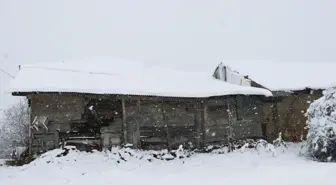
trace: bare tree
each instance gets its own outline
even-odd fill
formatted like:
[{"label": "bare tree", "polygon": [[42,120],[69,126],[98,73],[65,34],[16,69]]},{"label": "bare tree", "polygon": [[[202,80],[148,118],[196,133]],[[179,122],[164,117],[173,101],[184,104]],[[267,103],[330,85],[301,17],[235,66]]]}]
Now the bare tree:
[{"label": "bare tree", "polygon": [[9,108],[4,111],[4,123],[0,129],[0,154],[2,153],[6,155],[8,155],[10,151],[16,148],[17,147],[24,147],[28,145],[28,138],[29,126],[30,114],[28,106],[26,101],[22,100],[21,101]]}]

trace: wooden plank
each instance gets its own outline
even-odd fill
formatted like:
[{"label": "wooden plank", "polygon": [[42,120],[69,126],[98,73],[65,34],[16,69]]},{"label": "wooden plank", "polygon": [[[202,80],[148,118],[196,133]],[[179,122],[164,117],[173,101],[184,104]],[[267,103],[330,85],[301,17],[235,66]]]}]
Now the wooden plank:
[{"label": "wooden plank", "polygon": [[125,104],[125,100],[124,95],[122,98],[121,96],[122,112],[122,127],[123,139],[123,143],[126,144],[127,144],[127,134],[126,119],[126,111]]},{"label": "wooden plank", "polygon": [[141,139],[143,142],[152,143],[167,143],[167,140],[165,138],[157,137],[141,137]]},{"label": "wooden plank", "polygon": [[145,126],[140,128],[141,130],[141,136],[152,137],[156,136],[157,137],[164,137],[165,139],[166,135],[166,127],[155,127]]}]

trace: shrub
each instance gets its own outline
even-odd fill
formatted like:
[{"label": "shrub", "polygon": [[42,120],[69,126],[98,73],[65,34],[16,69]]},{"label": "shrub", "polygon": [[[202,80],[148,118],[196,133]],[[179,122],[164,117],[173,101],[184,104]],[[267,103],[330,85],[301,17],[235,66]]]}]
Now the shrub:
[{"label": "shrub", "polygon": [[336,161],[336,99],[336,87],[331,87],[323,92],[323,97],[322,97],[311,104],[307,112],[308,114],[308,122],[307,120],[308,127],[308,131],[307,140],[305,148],[305,154],[309,157],[313,159],[318,161],[325,162]]}]

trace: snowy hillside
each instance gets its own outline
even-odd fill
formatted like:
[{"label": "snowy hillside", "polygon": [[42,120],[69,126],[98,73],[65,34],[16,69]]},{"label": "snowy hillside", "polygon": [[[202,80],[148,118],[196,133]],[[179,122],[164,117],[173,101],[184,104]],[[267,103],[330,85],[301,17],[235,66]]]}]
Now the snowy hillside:
[{"label": "snowy hillside", "polygon": [[299,185],[314,185],[318,184],[329,185],[334,185],[335,183],[331,177],[336,169],[336,164],[318,163],[306,160],[298,156],[300,145],[291,145],[283,154],[283,149],[278,149],[274,158],[272,152],[263,151],[259,152],[250,149],[245,151],[240,150],[227,154],[194,154],[190,158],[178,159],[168,161],[153,159],[149,163],[149,158],[140,156],[147,156],[140,152],[132,153],[122,152],[123,160],[117,161],[112,153],[96,153],[90,154],[81,152],[71,151],[68,155],[61,157],[55,157],[63,151],[55,150],[47,153],[39,159],[28,165],[21,167],[0,167],[0,185],[13,185],[22,184],[26,182],[36,185],[43,185],[47,184],[54,185],[66,184],[79,185],[88,185],[97,184],[101,185],[120,184],[126,185],[143,184],[158,184],[162,185],[181,184],[190,184],[194,185],[201,184],[221,185],[225,184],[234,185]]}]

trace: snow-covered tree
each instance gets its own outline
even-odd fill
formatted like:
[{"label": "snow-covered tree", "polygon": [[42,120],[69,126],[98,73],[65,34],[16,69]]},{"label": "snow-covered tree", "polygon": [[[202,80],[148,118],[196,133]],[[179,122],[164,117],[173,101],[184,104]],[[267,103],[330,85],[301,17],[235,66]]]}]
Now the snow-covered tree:
[{"label": "snow-covered tree", "polygon": [[308,110],[308,119],[307,123],[308,129],[307,141],[306,143],[305,152],[309,157],[319,161],[325,162],[330,161],[336,161],[336,85],[324,91],[322,97],[311,104]]},{"label": "snow-covered tree", "polygon": [[28,145],[28,134],[30,115],[28,106],[26,102],[22,100],[18,103],[8,109],[4,111],[4,123],[0,129],[0,155],[8,156],[11,152],[14,149],[18,147],[23,147]]}]

